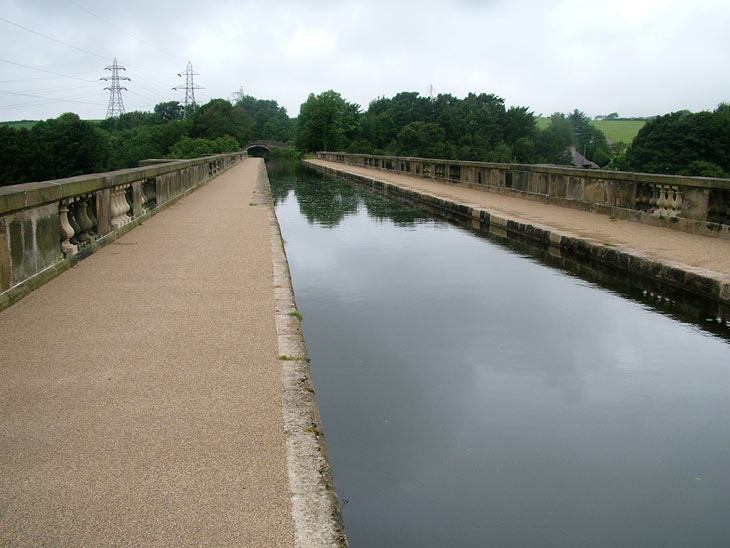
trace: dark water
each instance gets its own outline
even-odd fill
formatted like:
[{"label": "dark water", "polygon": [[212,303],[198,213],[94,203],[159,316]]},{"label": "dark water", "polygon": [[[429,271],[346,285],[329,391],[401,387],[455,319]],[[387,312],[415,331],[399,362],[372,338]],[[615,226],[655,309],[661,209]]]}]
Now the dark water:
[{"label": "dark water", "polygon": [[[646,290],[621,294],[541,263],[536,256],[504,247],[471,232],[298,166],[295,171],[272,163],[270,175],[305,335],[339,497],[349,500],[343,511],[351,547],[630,547],[730,546],[730,346],[727,326],[713,322],[715,310],[691,312],[681,299],[655,298]],[[696,323],[676,319],[684,316],[698,318]]]}]

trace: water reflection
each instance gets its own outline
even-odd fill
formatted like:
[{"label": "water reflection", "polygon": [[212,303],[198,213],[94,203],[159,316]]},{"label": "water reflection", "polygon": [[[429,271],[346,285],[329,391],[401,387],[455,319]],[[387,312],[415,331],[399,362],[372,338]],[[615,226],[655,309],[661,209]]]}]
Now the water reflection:
[{"label": "water reflection", "polygon": [[350,501],[343,512],[352,546],[726,546],[730,531],[726,518],[730,502],[730,463],[729,343],[576,277],[546,266],[524,250],[515,252],[425,214],[303,170],[295,176],[272,170],[271,179],[305,333],[339,495]]}]

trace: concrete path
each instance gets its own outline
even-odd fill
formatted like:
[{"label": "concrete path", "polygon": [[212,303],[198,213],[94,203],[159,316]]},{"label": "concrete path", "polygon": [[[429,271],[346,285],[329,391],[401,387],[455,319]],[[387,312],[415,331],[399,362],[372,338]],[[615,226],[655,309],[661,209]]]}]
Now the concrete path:
[{"label": "concrete path", "polygon": [[294,546],[294,537],[282,410],[282,386],[274,312],[270,221],[266,207],[251,206],[261,160],[248,159],[61,275],[0,314],[0,546]]},{"label": "concrete path", "polygon": [[414,176],[320,160],[306,160],[311,163],[347,172],[363,175],[410,189],[428,193],[452,201],[484,209],[521,222],[541,225],[573,236],[609,244],[615,248],[632,252],[667,263],[678,263],[692,267],[718,273],[720,278],[730,281],[730,241],[686,233],[625,220],[612,220],[607,216],[546,204],[539,202],[482,191]]}]

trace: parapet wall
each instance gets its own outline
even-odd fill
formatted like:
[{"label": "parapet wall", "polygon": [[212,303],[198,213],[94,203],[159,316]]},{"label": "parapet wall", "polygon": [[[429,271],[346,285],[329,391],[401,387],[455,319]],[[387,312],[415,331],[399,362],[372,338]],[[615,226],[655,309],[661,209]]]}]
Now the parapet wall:
[{"label": "parapet wall", "polygon": [[730,179],[672,176],[601,170],[576,169],[556,166],[489,163],[356,154],[337,152],[318,152],[317,157],[323,160],[402,173],[512,196],[541,201],[545,203],[611,215],[624,219],[710,236],[730,239]]},{"label": "parapet wall", "polygon": [[246,153],[240,152],[189,160],[159,161],[166,162],[137,168],[49,181],[0,187],[0,311],[102,246],[114,240],[155,213],[243,159]]}]

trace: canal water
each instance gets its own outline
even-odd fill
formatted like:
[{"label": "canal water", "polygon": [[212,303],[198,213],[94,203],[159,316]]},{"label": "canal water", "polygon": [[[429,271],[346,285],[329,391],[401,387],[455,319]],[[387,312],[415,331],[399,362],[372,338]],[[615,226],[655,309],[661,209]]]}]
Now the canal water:
[{"label": "canal water", "polygon": [[709,309],[692,312],[676,294],[672,300],[647,290],[620,291],[548,265],[519,244],[508,246],[356,187],[320,175],[304,166],[271,163],[269,174],[308,350],[337,490],[342,500],[346,528],[351,547],[647,547],[730,546],[730,331]]}]

